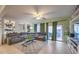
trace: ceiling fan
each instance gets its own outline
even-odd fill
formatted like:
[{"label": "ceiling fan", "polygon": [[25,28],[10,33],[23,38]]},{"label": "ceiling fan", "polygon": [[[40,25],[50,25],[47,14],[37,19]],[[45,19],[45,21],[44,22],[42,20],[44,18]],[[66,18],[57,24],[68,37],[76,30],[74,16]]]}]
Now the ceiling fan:
[{"label": "ceiling fan", "polygon": [[35,13],[25,13],[25,15],[29,15],[30,16],[34,19],[39,20],[46,20],[46,19],[43,14],[42,14],[38,12],[33,12]]},{"label": "ceiling fan", "polygon": [[46,17],[45,19],[44,14],[39,11],[37,6],[34,7],[35,12],[31,13],[25,13],[25,15],[29,15],[33,17],[33,19],[40,20],[46,20]]}]

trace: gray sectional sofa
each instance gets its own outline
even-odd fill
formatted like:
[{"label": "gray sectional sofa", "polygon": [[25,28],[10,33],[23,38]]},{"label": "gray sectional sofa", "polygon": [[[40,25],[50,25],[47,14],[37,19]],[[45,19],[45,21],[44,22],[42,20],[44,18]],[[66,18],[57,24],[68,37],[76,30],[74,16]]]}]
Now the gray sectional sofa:
[{"label": "gray sectional sofa", "polygon": [[31,35],[33,40],[35,40],[33,39],[40,40],[36,38],[42,37],[41,38],[41,40],[44,41],[46,40],[46,33],[37,33],[25,32],[17,33],[13,32],[15,33],[7,33],[6,36],[6,43],[10,45],[16,43],[21,42],[25,40],[28,40],[27,36],[30,35]]}]

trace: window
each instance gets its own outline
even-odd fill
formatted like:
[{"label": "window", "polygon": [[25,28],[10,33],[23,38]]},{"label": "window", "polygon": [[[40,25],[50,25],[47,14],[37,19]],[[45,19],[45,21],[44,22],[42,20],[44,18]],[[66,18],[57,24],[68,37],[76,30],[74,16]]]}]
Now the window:
[{"label": "window", "polygon": [[79,24],[74,24],[74,30],[76,39],[77,38],[79,38]]},{"label": "window", "polygon": [[34,32],[33,26],[30,26],[30,32]]},{"label": "window", "polygon": [[48,39],[52,39],[52,26],[50,24],[48,27]]},{"label": "window", "polygon": [[56,38],[58,41],[62,41],[62,25],[57,25],[57,31]]},{"label": "window", "polygon": [[40,24],[37,24],[37,32],[40,32]]}]

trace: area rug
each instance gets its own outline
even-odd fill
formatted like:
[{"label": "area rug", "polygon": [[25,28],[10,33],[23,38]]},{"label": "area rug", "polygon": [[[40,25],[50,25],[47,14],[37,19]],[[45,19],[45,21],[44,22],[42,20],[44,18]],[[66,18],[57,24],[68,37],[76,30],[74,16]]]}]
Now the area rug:
[{"label": "area rug", "polygon": [[40,50],[45,46],[46,42],[44,41],[40,41],[36,40],[30,44],[26,46],[21,45],[24,43],[22,42],[14,45],[14,46],[21,51],[26,54],[35,54],[39,53]]}]

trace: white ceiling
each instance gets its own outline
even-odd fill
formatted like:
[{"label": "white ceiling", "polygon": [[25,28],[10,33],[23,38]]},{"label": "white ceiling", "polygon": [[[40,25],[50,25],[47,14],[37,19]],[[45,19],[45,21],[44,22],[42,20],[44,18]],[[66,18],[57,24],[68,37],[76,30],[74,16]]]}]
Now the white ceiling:
[{"label": "white ceiling", "polygon": [[5,5],[0,5],[0,17],[1,15],[1,14],[5,7]]},{"label": "white ceiling", "polygon": [[74,4],[74,6],[72,5],[48,5],[50,6],[44,5],[35,6],[33,5],[34,6],[30,5],[9,5],[7,6],[6,6],[1,15],[4,15],[6,17],[11,17],[17,19],[23,19],[28,18],[32,19],[33,17],[33,13],[38,12],[39,13],[44,17],[50,19],[58,17],[69,16],[71,16],[74,11],[76,7]]}]

